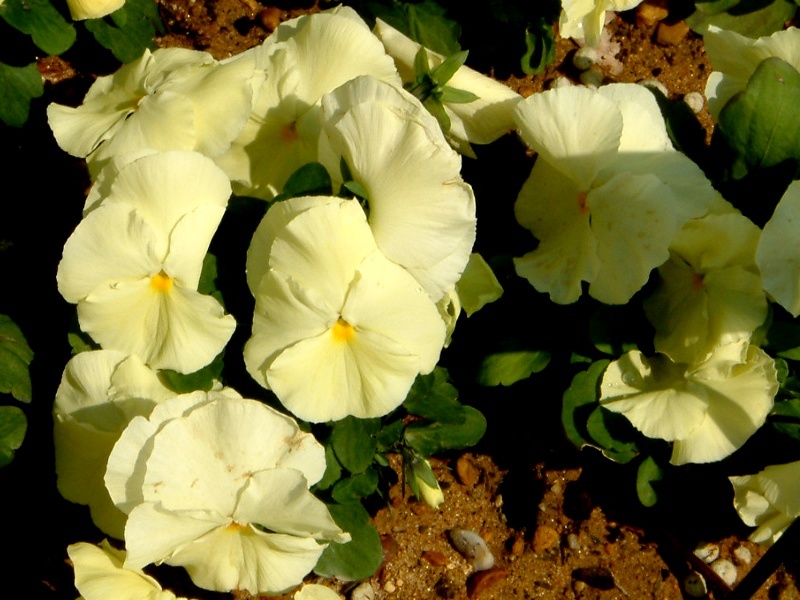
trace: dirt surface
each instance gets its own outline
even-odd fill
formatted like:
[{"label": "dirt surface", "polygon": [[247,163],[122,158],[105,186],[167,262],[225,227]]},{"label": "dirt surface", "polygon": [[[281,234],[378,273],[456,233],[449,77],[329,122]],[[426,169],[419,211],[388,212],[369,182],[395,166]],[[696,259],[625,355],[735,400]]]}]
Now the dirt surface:
[{"label": "dirt surface", "polygon": [[[557,401],[540,422],[519,420],[519,405],[505,404],[511,395],[526,399],[536,393],[524,382],[498,392],[483,405],[480,399],[469,399],[487,415],[490,428],[484,441],[468,453],[442,457],[433,464],[447,499],[438,512],[410,496],[398,485],[392,487],[387,503],[373,507],[374,522],[384,541],[385,561],[377,573],[367,582],[318,581],[352,598],[367,599],[596,599],[669,600],[687,597],[685,579],[692,571],[704,575],[712,599],[726,598],[731,589],[692,551],[708,541],[719,549],[719,558],[729,560],[737,571],[737,583],[757,564],[765,549],[746,540],[747,531],[732,509],[730,489],[708,488],[707,468],[689,469],[687,489],[670,506],[650,511],[635,504],[629,492],[617,492],[624,485],[612,465],[591,449],[577,451],[552,426],[559,423]],[[616,16],[608,26],[612,41],[620,43],[621,73],[603,72],[608,80],[628,82],[658,79],[674,99],[703,89],[710,69],[699,38],[687,30],[677,13],[655,13],[648,8]],[[261,42],[281,21],[320,7],[293,1],[290,6],[260,4],[257,0],[161,0],[160,5],[168,32],[158,44],[203,49],[223,59]],[[26,542],[21,551],[35,558],[35,583],[20,598],[76,598],[65,550],[67,542],[100,540],[97,532],[89,533],[85,508],[51,500],[53,530],[33,515],[24,513],[26,522],[42,524],[35,542]],[[475,65],[526,96],[550,86],[557,77],[579,78],[570,60],[578,45],[568,39],[559,41],[556,61],[544,74],[532,77],[481,63]],[[494,558],[494,567],[479,572],[453,546],[448,532],[456,528],[474,531],[484,539]],[[798,564],[787,563],[774,571],[753,597],[759,600],[798,600]],[[84,80],[71,93],[80,93],[103,68],[44,58],[40,68],[54,87],[65,80]],[[195,598],[222,599],[231,595],[205,593],[192,586],[181,570],[161,566],[151,571],[176,593]],[[48,451],[47,426],[33,432],[30,442]],[[64,190],[86,182],[71,169],[64,178]],[[66,223],[52,226],[55,239],[65,239]],[[703,109],[698,117],[710,132],[709,116]],[[56,352],[52,362],[57,365],[64,355]],[[48,479],[36,489],[52,485]],[[475,187],[480,205],[482,190]]]}]

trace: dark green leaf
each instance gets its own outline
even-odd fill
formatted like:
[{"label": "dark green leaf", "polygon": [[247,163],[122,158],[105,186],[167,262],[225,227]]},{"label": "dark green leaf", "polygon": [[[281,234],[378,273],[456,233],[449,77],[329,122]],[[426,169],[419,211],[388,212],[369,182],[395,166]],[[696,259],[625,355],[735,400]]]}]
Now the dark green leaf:
[{"label": "dark green leaf", "polygon": [[[200,278],[198,282],[198,292],[205,295],[214,295],[217,291],[217,287],[216,282],[218,274],[216,257],[212,253],[207,253],[204,257]],[[216,299],[222,300],[221,296]]]},{"label": "dark green leaf", "polygon": [[800,325],[795,323],[779,322],[775,322],[770,328],[767,334],[767,338],[765,348],[771,352],[782,358],[796,361],[800,360]]},{"label": "dark green leaf", "polygon": [[478,383],[485,386],[495,386],[499,385],[508,386],[528,378],[531,374],[540,372],[548,365],[551,357],[549,352],[538,350],[520,350],[494,353],[484,358],[480,367],[478,375]]},{"label": "dark green leaf", "polygon": [[357,581],[369,578],[376,572],[383,559],[383,550],[378,532],[370,522],[369,514],[360,503],[354,503],[329,505],[328,509],[339,527],[350,533],[352,540],[346,544],[332,543],[326,548],[314,569],[315,574],[329,578],[337,578],[349,581]]},{"label": "dark green leaf", "polygon": [[187,393],[198,390],[209,391],[212,389],[216,381],[219,381],[224,366],[223,357],[224,351],[208,365],[192,373],[184,374],[171,370],[162,370],[159,373],[165,384],[177,393]]},{"label": "dark green leaf", "polygon": [[456,423],[463,423],[465,418],[464,407],[458,400],[458,391],[448,380],[447,370],[437,366],[432,373],[418,376],[408,394],[403,406],[410,414],[436,421]]},{"label": "dark green leaf", "polygon": [[27,420],[24,413],[20,408],[12,406],[0,406],[0,467],[5,466],[12,461],[16,450],[20,447],[24,439],[27,428]]},{"label": "dark green leaf", "polygon": [[566,435],[576,447],[581,448],[587,445],[595,445],[586,428],[586,424],[591,414],[597,406],[600,380],[610,360],[601,360],[591,364],[587,370],[579,372],[574,376],[570,385],[563,395],[562,412],[562,422]]},{"label": "dark green leaf", "polygon": [[435,117],[444,133],[448,134],[450,130],[451,124],[450,120],[439,97],[433,96],[429,96],[423,103],[430,113]]},{"label": "dark green leaf", "polygon": [[623,416],[604,409],[598,406],[592,412],[586,422],[586,428],[588,433],[605,456],[610,459],[623,464],[630,462],[639,452],[637,445],[632,439],[633,435],[633,429],[629,421]]},{"label": "dark green leaf", "polygon": [[601,352],[608,355],[617,357],[631,350],[638,349],[634,339],[638,332],[635,325],[636,321],[632,319],[630,307],[610,306],[602,306],[591,316],[589,331],[590,337],[594,346]]},{"label": "dark green leaf", "polygon": [[484,434],[486,429],[486,420],[482,413],[470,406],[465,406],[465,421],[459,424],[435,422],[431,423],[426,421],[411,423],[406,429],[404,436],[407,444],[418,452],[422,457],[428,457],[447,450],[460,449],[471,446],[478,442]]},{"label": "dark green leaf", "polygon": [[14,67],[0,63],[0,119],[6,124],[13,127],[22,127],[27,121],[30,110],[30,103],[33,98],[42,96],[44,89],[42,77],[35,63],[30,64],[24,67]]},{"label": "dark green leaf", "polygon": [[796,440],[800,441],[800,399],[789,399],[778,402],[776,402],[769,416],[769,421],[775,429],[788,436]]},{"label": "dark green leaf", "polygon": [[369,496],[377,490],[378,482],[378,476],[376,472],[373,468],[368,468],[364,472],[353,475],[337,482],[333,487],[331,494],[333,499],[340,504],[345,504],[349,502],[356,501]]},{"label": "dark green leaf", "polygon": [[636,487],[639,500],[645,507],[652,507],[657,503],[658,495],[653,486],[654,483],[662,480],[664,474],[663,470],[651,456],[647,456],[640,464],[637,471]]},{"label": "dark green leaf", "polygon": [[468,56],[468,51],[464,50],[453,54],[444,59],[431,73],[431,77],[440,87],[447,83],[457,71],[465,63]]},{"label": "dark green leaf", "polygon": [[0,7],[0,16],[10,25],[23,33],[30,35],[35,45],[47,54],[60,55],[70,48],[76,39],[76,31],[72,24],[68,22],[48,0],[6,0]]},{"label": "dark green leaf", "polygon": [[431,72],[426,48],[422,45],[415,55],[414,62],[414,71],[418,77],[422,74],[430,75]]},{"label": "dark green leaf", "polygon": [[726,30],[734,31],[742,35],[752,38],[767,36],[782,29],[785,23],[791,20],[795,13],[797,6],[792,0],[742,0],[731,4],[730,2],[696,3],[697,10],[688,17],[686,21],[693,31],[701,35],[706,33],[710,25],[714,25]]},{"label": "dark green leaf", "polygon": [[[369,200],[368,193],[366,189],[360,182],[351,180],[345,181],[342,185],[342,187],[350,192],[354,196],[361,199]],[[342,194],[340,191],[340,197]]]},{"label": "dark green leaf", "polygon": [[469,103],[479,99],[479,96],[469,91],[458,89],[448,86],[443,86],[440,98],[441,102],[445,104],[462,103]]},{"label": "dark green leaf", "polygon": [[67,334],[68,343],[71,349],[71,353],[74,355],[83,352],[100,348],[91,339],[89,336],[83,333],[71,332]]},{"label": "dark green leaf", "polygon": [[394,2],[389,7],[375,3],[370,3],[373,14],[400,31],[423,46],[443,55],[448,56],[461,50],[458,41],[460,34],[460,24],[446,17],[446,10],[433,0],[425,0],[421,2]]},{"label": "dark green leaf", "polygon": [[525,31],[525,39],[526,51],[520,60],[521,69],[528,75],[542,74],[545,68],[554,62],[556,54],[556,43],[553,25],[549,19],[541,17],[531,23]]},{"label": "dark green leaf", "polygon": [[21,330],[7,315],[0,314],[0,393],[10,394],[19,401],[30,402],[32,393],[29,367],[34,355]]},{"label": "dark green leaf", "polygon": [[326,468],[322,478],[315,484],[314,489],[325,490],[330,487],[342,477],[342,467],[335,455],[332,446],[329,444],[325,446]]},{"label": "dark green leaf", "polygon": [[283,188],[282,193],[274,199],[277,201],[302,196],[314,196],[318,195],[329,196],[333,194],[332,182],[329,173],[322,164],[314,162],[304,165],[296,170],[288,179]]},{"label": "dark green leaf", "polygon": [[377,445],[377,435],[380,430],[380,419],[360,419],[350,416],[334,423],[331,435],[331,444],[338,460],[349,472],[354,474],[363,472],[371,465]]},{"label": "dark green leaf", "polygon": [[92,19],[84,21],[86,29],[93,34],[98,43],[112,52],[115,57],[123,63],[132,62],[141,56],[146,49],[155,49],[155,35],[163,31],[157,4],[149,0],[126,0],[125,4],[119,9],[107,17],[100,19]]},{"label": "dark green leaf", "polygon": [[388,424],[385,424],[376,438],[377,442],[376,452],[389,452],[401,439],[405,425],[402,419],[398,419]]}]

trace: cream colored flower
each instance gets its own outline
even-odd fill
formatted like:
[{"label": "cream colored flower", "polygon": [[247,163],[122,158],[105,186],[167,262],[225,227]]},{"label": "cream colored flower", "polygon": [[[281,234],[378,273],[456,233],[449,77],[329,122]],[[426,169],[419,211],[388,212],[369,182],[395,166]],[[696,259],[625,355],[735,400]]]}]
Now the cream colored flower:
[{"label": "cream colored flower", "polygon": [[193,372],[210,363],[226,344],[235,329],[235,321],[213,297],[200,294],[197,289],[205,254],[225,210],[230,194],[230,184],[223,172],[209,159],[197,153],[175,151],[145,156],[125,165],[111,184],[108,196],[84,218],[66,242],[57,273],[58,290],[67,301],[76,304],[81,328],[104,348],[138,355],[152,368],[171,369],[184,373]]},{"label": "cream colored flower", "polygon": [[744,340],[718,347],[706,360],[695,364],[674,363],[665,354],[647,358],[639,350],[629,352],[610,364],[603,375],[600,391],[600,404],[607,409],[622,414],[645,436],[673,442],[671,464],[704,463],[722,460],[739,448],[764,424],[778,390],[777,373],[773,360],[759,348]]},{"label": "cream colored flower", "polygon": [[142,571],[127,569],[123,566],[126,553],[111,546],[106,539],[97,545],[81,542],[72,544],[66,549],[75,573],[75,586],[82,595],[80,600],[186,600],[177,598],[171,591],[164,590],[156,580]]},{"label": "cream colored flower", "polygon": [[345,163],[351,177],[363,187],[367,197],[369,225],[379,248],[388,258],[408,270],[424,287],[435,302],[451,289],[459,279],[469,260],[476,234],[476,206],[472,189],[461,177],[461,157],[447,143],[438,124],[417,99],[400,89],[369,76],[363,76],[350,81],[323,98],[324,133],[320,141],[320,161],[333,175],[335,187],[342,182],[341,164]]},{"label": "cream colored flower", "polygon": [[759,241],[755,260],[761,271],[764,290],[780,305],[795,317],[800,316],[800,230],[797,226],[800,222],[800,183],[794,181],[788,187],[775,209],[771,218],[765,225]]},{"label": "cream colored flower", "polygon": [[93,522],[106,534],[122,540],[126,515],[115,507],[104,485],[103,476],[110,451],[133,416],[147,416],[157,403],[176,395],[159,381],[156,373],[144,365],[139,358],[114,351],[100,350],[79,353],[67,363],[56,394],[53,412],[56,472],[58,490],[67,500],[89,506]]},{"label": "cream colored flower", "polygon": [[749,536],[749,540],[768,546],[777,541],[788,527],[800,514],[800,461],[790,463],[770,465],[754,475],[733,476],[729,477],[734,489],[734,505],[740,517],[745,524],[757,528]]},{"label": "cream colored flower", "polygon": [[[451,125],[448,137],[453,145],[460,153],[474,158],[475,156],[470,144],[488,144],[516,128],[512,112],[513,107],[523,98],[507,86],[468,67],[462,65],[445,85],[475,94],[479,99],[465,103],[445,103],[444,107]],[[415,56],[422,46],[380,19],[376,19],[374,31],[394,60],[404,83],[413,82],[415,78],[414,65]],[[431,70],[440,65],[445,57],[427,49]]]},{"label": "cream colored flower", "polygon": [[611,84],[592,90],[579,85],[535,94],[518,104],[515,110],[522,139],[539,154],[515,204],[516,219],[540,241],[537,249],[515,260],[516,271],[541,292],[547,292],[555,303],[572,304],[582,295],[582,282],[589,282],[588,294],[606,304],[624,304],[648,281],[651,271],[669,259],[669,246],[685,222],[719,208],[724,202],[694,162],[672,148],[657,102],[645,87],[634,84]]},{"label": "cream colored flower", "polygon": [[235,193],[270,200],[281,191],[288,177],[301,166],[317,160],[317,146],[320,129],[319,101],[322,96],[356,76],[367,74],[401,85],[392,60],[366,24],[351,7],[339,6],[332,9],[283,22],[263,44],[234,58],[231,62],[246,62],[263,66],[266,78],[257,95],[255,105],[246,126],[229,151],[218,161],[233,181]]},{"label": "cream colored flower", "polygon": [[294,420],[257,401],[244,399],[230,389],[219,392],[197,392],[176,397],[157,406],[148,418],[138,417],[132,420],[111,452],[105,481],[113,501],[129,515],[125,528],[126,568],[139,569],[150,563],[183,566],[197,586],[214,591],[244,590],[252,594],[283,592],[299,584],[313,568],[329,541],[346,542],[350,537],[335,524],[325,505],[308,490],[325,473],[325,450],[310,433],[302,432]]},{"label": "cream colored flower", "polygon": [[562,10],[559,22],[559,35],[564,38],[584,39],[587,45],[598,46],[605,21],[607,11],[618,12],[629,10],[640,4],[643,0],[562,0]]},{"label": "cream colored flower", "polygon": [[98,78],[88,91],[82,104],[76,108],[52,103],[47,108],[48,121],[59,146],[71,155],[86,158],[93,179],[112,157],[142,150],[194,150],[210,157],[216,157],[226,150],[245,125],[253,103],[254,88],[264,75],[256,71],[253,63],[241,62],[222,65],[205,52],[176,48],[164,48],[153,51],[145,50],[141,58],[122,66],[116,73]]},{"label": "cream colored flower", "polygon": [[733,96],[744,90],[748,81],[763,60],[770,57],[777,57],[787,62],[796,69],[800,71],[800,29],[790,27],[770,35],[754,39],[732,31],[724,30],[712,25],[703,36],[704,47],[713,69],[707,80],[705,94],[708,100],[708,108],[713,117],[717,120],[723,107]]},{"label": "cream colored flower", "polygon": [[67,0],[67,6],[73,21],[102,18],[116,11],[124,5],[125,0]]},{"label": "cream colored flower", "polygon": [[325,198],[293,198],[271,207],[255,234],[248,258],[248,273],[261,273],[255,292],[256,301],[252,336],[245,345],[244,356],[248,372],[264,387],[272,389],[289,411],[306,421],[321,422],[341,419],[349,415],[364,418],[383,416],[401,404],[417,375],[430,372],[436,364],[445,339],[445,326],[433,301],[410,274],[380,253],[361,207],[355,199]]}]

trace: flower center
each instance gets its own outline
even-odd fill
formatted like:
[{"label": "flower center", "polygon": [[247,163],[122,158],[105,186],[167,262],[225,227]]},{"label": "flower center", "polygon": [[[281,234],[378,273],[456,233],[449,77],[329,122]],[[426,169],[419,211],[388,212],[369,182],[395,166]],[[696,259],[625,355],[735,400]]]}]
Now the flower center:
[{"label": "flower center", "polygon": [[157,274],[152,277],[150,283],[152,288],[156,291],[165,293],[170,291],[174,280],[170,277],[162,270]]},{"label": "flower center", "polygon": [[246,530],[249,527],[245,524],[241,524],[235,521],[233,521],[226,527],[226,531],[231,532],[238,532]]},{"label": "flower center", "polygon": [[586,214],[589,210],[587,206],[587,200],[588,192],[584,191],[580,191],[577,197],[577,202],[580,214]]},{"label": "flower center", "polygon": [[693,272],[691,280],[692,288],[695,290],[701,290],[705,287],[703,275],[695,273]]},{"label": "flower center", "polygon": [[334,325],[332,329],[332,334],[334,339],[341,342],[349,341],[353,336],[355,332],[354,327],[340,317]]},{"label": "flower center", "polygon": [[283,140],[288,144],[292,143],[299,139],[299,134],[297,133],[296,124],[293,122],[289,124],[282,126],[280,130],[280,134]]}]

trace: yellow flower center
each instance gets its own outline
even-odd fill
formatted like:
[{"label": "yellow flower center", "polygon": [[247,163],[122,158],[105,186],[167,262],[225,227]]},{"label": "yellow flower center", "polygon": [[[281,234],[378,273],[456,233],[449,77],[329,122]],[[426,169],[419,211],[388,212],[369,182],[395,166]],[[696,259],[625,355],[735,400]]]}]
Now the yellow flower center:
[{"label": "yellow flower center", "polygon": [[299,139],[299,135],[297,132],[295,122],[282,126],[280,130],[280,134],[283,140],[288,144],[289,144]]},{"label": "yellow flower center", "polygon": [[355,328],[340,317],[334,325],[332,329],[332,334],[334,339],[341,342],[349,341],[353,336],[355,332]]},{"label": "yellow flower center", "polygon": [[238,532],[246,530],[249,527],[245,524],[241,524],[236,522],[237,521],[233,521],[226,527],[226,531],[231,532]]},{"label": "yellow flower center", "polygon": [[152,277],[150,283],[152,288],[157,291],[165,293],[170,291],[174,280],[170,277],[162,270],[157,274]]}]

